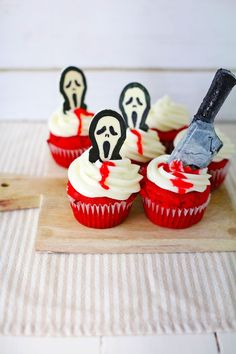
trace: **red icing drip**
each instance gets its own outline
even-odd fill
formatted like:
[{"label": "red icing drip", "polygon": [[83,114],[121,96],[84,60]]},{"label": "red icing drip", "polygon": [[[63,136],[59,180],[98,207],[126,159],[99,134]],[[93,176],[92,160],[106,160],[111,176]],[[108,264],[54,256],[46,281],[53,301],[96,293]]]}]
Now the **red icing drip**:
[{"label": "red icing drip", "polygon": [[111,166],[115,166],[115,163],[110,161],[104,161],[101,166],[100,168],[101,180],[100,179],[99,183],[102,187],[103,188],[107,190],[109,189],[109,186],[105,184],[106,180],[108,177],[110,172],[108,167]]},{"label": "red icing drip", "polygon": [[83,123],[82,116],[92,117],[95,114],[86,111],[85,109],[81,108],[76,108],[74,111],[74,112],[76,115],[79,121],[78,132],[77,130],[77,135],[81,135]]},{"label": "red icing drip", "polygon": [[131,129],[131,131],[135,136],[136,134],[137,140],[137,145],[138,153],[141,155],[143,155],[143,151],[142,140],[142,136],[137,130],[133,129]]},{"label": "red icing drip", "polygon": [[177,187],[178,191],[178,193],[182,194],[186,193],[187,189],[189,189],[193,187],[194,185],[191,183],[183,180],[184,176],[182,178],[180,177],[176,177],[175,179],[171,179],[171,184],[172,182],[173,186]]},{"label": "red icing drip", "polygon": [[177,187],[178,191],[178,193],[182,194],[186,193],[186,191],[194,186],[191,182],[186,181],[186,177],[183,173],[199,174],[201,170],[194,170],[189,166],[184,166],[182,162],[182,161],[173,160],[170,164],[166,163],[160,163],[159,162],[158,167],[163,167],[164,170],[172,174],[174,178],[170,180],[173,185],[173,186]]}]

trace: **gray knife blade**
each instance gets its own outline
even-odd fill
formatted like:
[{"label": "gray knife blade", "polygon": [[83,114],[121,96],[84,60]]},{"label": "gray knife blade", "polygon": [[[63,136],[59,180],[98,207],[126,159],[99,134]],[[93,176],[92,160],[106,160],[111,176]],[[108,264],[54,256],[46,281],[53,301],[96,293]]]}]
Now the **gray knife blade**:
[{"label": "gray knife blade", "polygon": [[202,168],[207,167],[217,153],[221,148],[224,145],[217,135],[214,128],[214,121],[216,116],[233,87],[236,83],[236,78],[234,74],[228,70],[224,69],[219,69],[216,73],[209,89],[190,125],[189,126],[184,138],[179,142],[171,154],[168,161],[169,163],[174,160],[181,160],[185,166],[190,166],[193,168]]}]

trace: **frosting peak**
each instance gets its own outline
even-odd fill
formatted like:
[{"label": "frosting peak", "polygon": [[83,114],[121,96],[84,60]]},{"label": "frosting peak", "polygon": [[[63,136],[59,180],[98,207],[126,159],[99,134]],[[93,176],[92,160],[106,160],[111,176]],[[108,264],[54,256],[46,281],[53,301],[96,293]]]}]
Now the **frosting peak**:
[{"label": "frosting peak", "polygon": [[144,131],[140,129],[132,129],[128,128],[127,130],[126,139],[123,146],[121,150],[122,155],[134,161],[141,162],[147,162],[156,157],[165,153],[165,148],[160,141],[157,132],[152,130]]},{"label": "frosting peak", "polygon": [[139,181],[143,178],[139,173],[138,175],[139,166],[131,163],[130,159],[111,160],[102,162],[98,160],[94,163],[89,161],[89,150],[86,150],[80,157],[73,161],[68,170],[68,177],[70,182],[74,189],[85,196],[92,198],[95,197],[107,197],[119,200],[126,200],[131,194],[139,192],[140,188]]},{"label": "frosting peak", "polygon": [[164,132],[171,130],[177,130],[186,125],[188,125],[189,121],[189,114],[185,106],[178,104],[174,102],[166,95],[158,100],[151,108],[149,114],[147,118],[147,123],[150,128],[157,129]]},{"label": "frosting peak", "polygon": [[52,134],[57,136],[64,137],[69,137],[77,135],[81,135],[84,136],[88,135],[89,128],[91,120],[93,113],[88,112],[80,108],[74,110],[68,111],[65,114],[62,109],[57,110],[49,119],[49,129]]}]

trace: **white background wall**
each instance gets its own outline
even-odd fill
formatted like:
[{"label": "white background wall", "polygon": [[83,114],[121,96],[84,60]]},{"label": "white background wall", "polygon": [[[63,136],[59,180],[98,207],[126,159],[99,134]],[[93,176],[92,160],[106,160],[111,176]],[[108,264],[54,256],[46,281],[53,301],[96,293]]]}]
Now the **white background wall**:
[{"label": "white background wall", "polygon": [[[85,70],[88,83],[87,103],[90,109],[95,111],[106,107],[117,108],[118,97],[123,86],[132,80],[143,82],[150,91],[153,102],[166,92],[174,99],[187,105],[191,113],[195,112],[209,86],[215,71],[220,67],[226,67],[236,72],[236,0],[97,0],[17,0],[0,0],[0,119],[47,119],[50,114],[62,101],[58,90],[58,81],[60,70],[66,65],[76,65]],[[230,96],[219,115],[223,121],[236,120],[236,88]]]}]

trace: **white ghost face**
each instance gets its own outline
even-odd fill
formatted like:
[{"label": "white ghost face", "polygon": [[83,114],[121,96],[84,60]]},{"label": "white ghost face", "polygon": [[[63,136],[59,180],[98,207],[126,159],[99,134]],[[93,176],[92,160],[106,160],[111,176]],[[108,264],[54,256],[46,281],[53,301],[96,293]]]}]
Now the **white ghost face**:
[{"label": "white ghost face", "polygon": [[94,136],[98,146],[100,159],[103,161],[110,160],[112,156],[114,150],[120,137],[121,137],[121,129],[119,121],[115,118],[111,116],[104,116],[99,120],[95,130],[94,132]]},{"label": "white ghost face", "polygon": [[67,72],[65,76],[63,85],[63,89],[69,101],[69,105],[72,110],[76,108],[81,107],[83,95],[85,88],[85,84],[82,76],[79,72],[71,70],[71,71]]},{"label": "white ghost face", "polygon": [[128,88],[126,92],[125,93],[123,103],[122,101],[123,108],[125,112],[127,120],[127,123],[130,128],[139,128],[141,123],[144,112],[147,107],[147,104],[145,95],[143,91],[138,87],[134,87],[132,88]]}]

